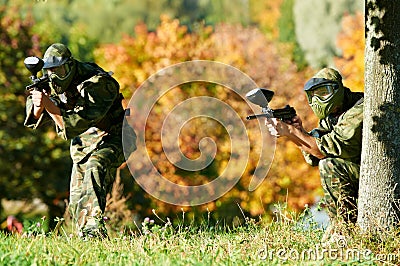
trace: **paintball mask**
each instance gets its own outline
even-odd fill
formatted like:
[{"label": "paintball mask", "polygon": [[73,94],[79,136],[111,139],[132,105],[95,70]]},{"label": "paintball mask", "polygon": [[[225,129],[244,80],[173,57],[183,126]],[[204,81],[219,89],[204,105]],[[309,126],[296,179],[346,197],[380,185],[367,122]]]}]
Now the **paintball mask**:
[{"label": "paintball mask", "polygon": [[340,75],[336,70],[329,68],[325,68],[320,71],[312,78],[305,84],[304,89],[306,93],[309,105],[315,114],[319,119],[324,119],[330,114],[338,107],[342,106],[344,97],[344,89],[342,83],[342,79]]},{"label": "paintball mask", "polygon": [[61,94],[65,92],[68,88],[72,81],[76,71],[75,61],[73,60],[72,55],[70,51],[66,46],[62,44],[57,43],[51,45],[46,51],[43,59],[44,63],[43,69],[48,75],[53,88],[57,94]]}]

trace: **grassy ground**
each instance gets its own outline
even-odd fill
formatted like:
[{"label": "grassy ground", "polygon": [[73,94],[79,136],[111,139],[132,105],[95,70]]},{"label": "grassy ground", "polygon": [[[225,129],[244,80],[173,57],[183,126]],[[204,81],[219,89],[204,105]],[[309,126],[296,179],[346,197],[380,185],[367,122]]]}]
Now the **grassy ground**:
[{"label": "grassy ground", "polygon": [[40,223],[34,227],[28,228],[24,236],[0,234],[0,265],[280,265],[284,264],[293,265],[398,265],[400,261],[400,241],[395,232],[373,237],[362,235],[355,229],[343,228],[341,236],[332,235],[332,241],[325,243],[320,243],[324,232],[311,218],[304,213],[296,216],[281,211],[276,214],[274,221],[266,222],[247,219],[242,224],[232,227],[204,222],[200,225],[184,224],[173,225],[169,220],[153,223],[147,219],[142,224],[139,229],[134,232],[127,232],[115,235],[106,240],[93,240],[85,241],[69,235],[64,229],[46,234],[40,230]]}]

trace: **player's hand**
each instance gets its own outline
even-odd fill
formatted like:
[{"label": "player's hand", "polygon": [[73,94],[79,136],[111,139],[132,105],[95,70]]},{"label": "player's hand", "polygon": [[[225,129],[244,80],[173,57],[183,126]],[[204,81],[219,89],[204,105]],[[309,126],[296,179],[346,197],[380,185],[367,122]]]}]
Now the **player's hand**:
[{"label": "player's hand", "polygon": [[287,123],[295,127],[296,129],[303,130],[302,121],[300,117],[299,116],[295,116],[290,120],[284,121]]},{"label": "player's hand", "polygon": [[35,107],[42,108],[44,107],[44,98],[45,96],[43,92],[42,91],[32,90],[31,92],[32,98],[32,102]]},{"label": "player's hand", "polygon": [[287,136],[290,134],[290,130],[289,129],[290,125],[287,123],[278,119],[274,118],[267,118],[265,121],[265,125],[266,125],[271,135],[276,137],[278,138],[282,136]]}]

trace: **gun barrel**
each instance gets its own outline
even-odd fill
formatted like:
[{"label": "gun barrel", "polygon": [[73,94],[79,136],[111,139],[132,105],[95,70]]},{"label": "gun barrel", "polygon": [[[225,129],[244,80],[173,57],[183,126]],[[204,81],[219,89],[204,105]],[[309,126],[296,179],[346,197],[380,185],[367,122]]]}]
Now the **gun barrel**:
[{"label": "gun barrel", "polygon": [[49,83],[49,77],[46,75],[42,76],[44,77],[34,79],[32,84],[26,86],[26,90],[28,90],[28,91],[33,89],[34,90],[48,90],[49,88],[48,81]]},{"label": "gun barrel", "polygon": [[255,115],[251,115],[246,117],[246,120],[250,120],[264,117],[265,118],[270,118],[272,117],[268,114],[259,114]]},{"label": "gun barrel", "polygon": [[37,84],[33,83],[34,84],[27,85],[26,88],[27,91],[34,90],[39,90],[39,87],[38,89]]}]

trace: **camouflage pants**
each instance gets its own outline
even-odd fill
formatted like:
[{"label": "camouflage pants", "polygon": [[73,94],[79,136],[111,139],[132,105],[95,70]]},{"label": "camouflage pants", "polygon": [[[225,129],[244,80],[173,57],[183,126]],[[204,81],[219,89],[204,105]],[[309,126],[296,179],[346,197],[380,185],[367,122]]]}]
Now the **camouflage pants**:
[{"label": "camouflage pants", "polygon": [[89,155],[82,161],[73,165],[70,186],[70,199],[69,210],[74,222],[77,227],[79,236],[86,237],[84,236],[106,237],[107,233],[104,222],[103,217],[106,205],[106,195],[111,191],[113,183],[115,179],[116,169],[124,162],[123,150],[113,145],[108,145],[96,150]]},{"label": "camouflage pants", "polygon": [[327,158],[319,161],[319,167],[322,185],[324,192],[324,203],[331,219],[341,218],[345,221],[355,223],[357,219],[357,205],[359,181],[360,165],[338,158]]}]

